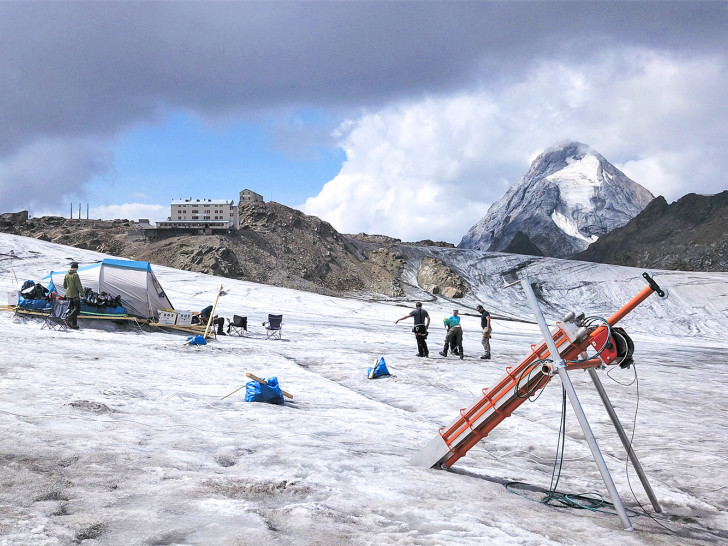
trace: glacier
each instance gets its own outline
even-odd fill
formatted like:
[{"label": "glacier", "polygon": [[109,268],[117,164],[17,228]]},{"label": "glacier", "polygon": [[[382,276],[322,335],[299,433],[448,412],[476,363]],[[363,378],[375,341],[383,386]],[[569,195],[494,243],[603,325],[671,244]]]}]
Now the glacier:
[{"label": "glacier", "polygon": [[[621,322],[637,343],[633,369],[607,369],[600,373],[664,511],[653,514],[597,395],[584,372],[570,374],[619,491],[633,518],[634,531],[627,534],[611,511],[568,510],[538,502],[551,482],[561,413],[561,390],[556,378],[537,400],[526,403],[448,471],[415,467],[408,462],[430,438],[522,358],[541,337],[519,286],[502,288],[509,279],[529,277],[551,325],[572,309],[608,316],[645,286],[639,269],[471,250],[405,246],[407,298],[333,297],[154,266],[155,273],[177,309],[199,310],[212,302],[221,283],[224,288],[216,310],[223,316],[248,315],[250,333],[245,337],[221,337],[202,347],[184,346],[185,336],[109,325],[94,327],[80,320],[80,331],[48,332],[37,321],[0,312],[4,343],[0,367],[0,484],[0,545],[135,544],[415,544],[427,545],[540,544],[699,545],[724,542],[728,534],[726,442],[728,435],[723,389],[728,347],[728,274],[654,271],[654,278],[670,292],[664,301],[653,296]],[[0,234],[0,288],[7,293],[72,259],[89,263],[105,255],[18,236]],[[394,324],[418,298],[433,318],[429,339],[431,354],[445,336],[440,320],[457,308],[461,309],[466,359],[418,358],[409,323]],[[559,490],[607,495],[575,417],[567,406],[565,450]],[[416,284],[417,263],[425,256],[437,256],[468,279],[472,292],[459,301],[424,293]],[[222,399],[246,382],[245,372],[277,379],[295,398],[282,406],[244,402],[241,392]],[[493,361],[480,361],[478,301],[493,313]],[[272,311],[284,314],[283,341],[267,341],[261,324]],[[393,376],[369,381],[366,369],[382,356]]]}]

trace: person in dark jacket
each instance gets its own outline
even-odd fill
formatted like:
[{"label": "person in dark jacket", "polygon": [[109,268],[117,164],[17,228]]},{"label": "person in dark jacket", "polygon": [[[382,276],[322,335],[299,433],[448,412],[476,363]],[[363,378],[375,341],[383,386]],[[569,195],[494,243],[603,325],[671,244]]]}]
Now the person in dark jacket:
[{"label": "person in dark jacket", "polygon": [[[202,310],[200,312],[197,316],[198,318],[198,322],[203,325],[207,324],[210,318],[210,314],[211,314],[214,307],[210,305]],[[212,321],[212,325],[213,329],[217,324],[217,335],[226,335],[223,329],[225,319],[216,315]]]},{"label": "person in dark jacket", "polygon": [[74,329],[78,329],[77,318],[81,311],[80,300],[80,295],[83,294],[84,290],[78,274],[78,262],[72,262],[69,270],[65,276],[63,285],[66,292],[66,297],[69,301],[69,306],[66,318],[66,322],[69,328]]},{"label": "person in dark jacket", "polygon": [[482,337],[481,341],[484,349],[484,353],[480,358],[487,360],[491,358],[490,337],[491,339],[491,318],[489,312],[485,310],[482,305],[478,305],[476,308],[479,313],[481,313],[481,319]]},{"label": "person in dark jacket", "polygon": [[422,308],[422,302],[416,302],[416,309],[412,311],[408,314],[396,320],[395,324],[410,317],[414,317],[414,324],[413,331],[415,335],[417,343],[419,357],[429,357],[429,352],[426,341],[430,320],[428,312]]}]

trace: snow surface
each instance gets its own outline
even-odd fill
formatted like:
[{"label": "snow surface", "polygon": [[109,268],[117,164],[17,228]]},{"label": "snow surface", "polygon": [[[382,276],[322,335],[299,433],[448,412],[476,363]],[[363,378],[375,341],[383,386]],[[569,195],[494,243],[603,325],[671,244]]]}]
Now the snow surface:
[{"label": "snow surface", "polygon": [[[722,391],[726,375],[728,275],[660,272],[654,277],[672,292],[666,301],[652,296],[623,322],[637,344],[633,370],[607,369],[600,374],[664,511],[655,515],[586,373],[572,372],[572,379],[624,503],[633,513],[634,532],[625,532],[617,515],[535,503],[550,485],[561,412],[561,390],[555,378],[534,403],[526,403],[448,471],[410,465],[410,458],[477,397],[528,354],[530,344],[541,342],[537,326],[510,318],[531,319],[519,287],[500,290],[501,274],[510,269],[533,280],[550,321],[569,307],[610,314],[645,286],[636,269],[460,250],[427,249],[469,274],[474,295],[455,304],[466,311],[480,300],[494,313],[493,361],[480,361],[479,320],[473,313],[463,315],[465,359],[417,358],[410,322],[393,323],[411,309],[411,304],[331,297],[153,266],[176,309],[200,309],[212,302],[220,284],[225,286],[217,310],[222,315],[247,314],[251,331],[247,337],[222,337],[202,347],[184,346],[185,336],[108,325],[90,326],[82,319],[80,331],[49,332],[36,320],[0,313],[5,346],[0,363],[0,545],[119,544],[621,544],[718,544],[728,540],[727,412]],[[0,289],[5,293],[74,259],[86,263],[103,255],[26,238],[0,234]],[[567,406],[566,445],[559,491],[608,495],[573,413]],[[246,371],[264,377],[275,376],[294,399],[283,406],[244,402],[243,390],[221,399],[246,382]],[[434,356],[443,338],[441,319],[451,313],[453,302],[436,298],[424,303],[433,318],[429,343]],[[284,314],[283,341],[266,340],[261,323],[275,311]],[[393,376],[370,381],[365,372],[382,355]],[[420,251],[413,248],[406,275],[413,276]],[[522,482],[521,497],[506,490],[508,481]],[[423,296],[412,283],[411,296]]]},{"label": "snow surface", "polygon": [[[568,165],[562,169],[546,177],[546,179],[556,184],[559,188],[560,196],[568,211],[593,211],[595,206],[591,198],[595,196],[601,184],[598,174],[600,164],[599,159],[594,155],[588,152],[582,159],[567,158]],[[590,244],[598,240],[598,236],[586,237],[581,233],[575,220],[554,209],[551,217],[558,228],[566,234]]]},{"label": "snow surface", "polygon": [[601,181],[598,176],[600,161],[594,154],[587,154],[582,158],[578,160],[571,158],[566,167],[545,178],[559,186],[561,198],[569,210],[581,209],[594,210],[594,205],[590,200],[595,194],[601,185]]}]

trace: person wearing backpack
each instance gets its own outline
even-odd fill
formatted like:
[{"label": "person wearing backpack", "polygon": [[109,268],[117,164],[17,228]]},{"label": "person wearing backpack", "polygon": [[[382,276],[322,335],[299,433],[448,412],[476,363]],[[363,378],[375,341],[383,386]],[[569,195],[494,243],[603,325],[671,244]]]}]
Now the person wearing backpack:
[{"label": "person wearing backpack", "polygon": [[68,311],[66,317],[66,322],[69,328],[74,329],[78,329],[77,318],[81,310],[80,299],[80,295],[84,293],[84,290],[78,274],[78,262],[72,262],[69,270],[65,276],[63,285],[66,292],[66,298],[70,301]]},{"label": "person wearing backpack", "polygon": [[458,352],[452,351],[462,359],[464,358],[464,355],[462,342],[463,338],[462,329],[460,323],[459,311],[455,308],[452,315],[443,321],[447,332],[443,350],[439,354],[445,357],[447,356],[448,349],[453,342],[457,348]]},{"label": "person wearing backpack", "polygon": [[412,311],[408,314],[396,320],[395,324],[410,317],[414,317],[414,324],[413,331],[415,335],[418,349],[418,357],[429,357],[429,352],[426,341],[430,320],[428,312],[422,308],[422,302],[416,302],[416,309]]}]

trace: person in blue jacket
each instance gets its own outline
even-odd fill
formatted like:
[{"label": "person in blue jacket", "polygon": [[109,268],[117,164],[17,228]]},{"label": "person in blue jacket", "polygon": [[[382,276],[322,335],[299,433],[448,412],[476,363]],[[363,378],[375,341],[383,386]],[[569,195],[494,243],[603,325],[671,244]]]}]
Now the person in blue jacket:
[{"label": "person in blue jacket", "polygon": [[[192,323],[197,324],[206,325],[208,322],[213,309],[212,304],[202,310],[198,313],[193,313]],[[212,325],[213,329],[217,327],[216,335],[226,335],[223,329],[225,319],[216,315],[212,321]]]},{"label": "person in blue jacket", "polygon": [[443,350],[439,354],[442,356],[446,357],[451,341],[456,345],[460,359],[464,358],[462,342],[462,330],[460,323],[459,311],[455,308],[452,315],[443,321],[447,331]]}]

